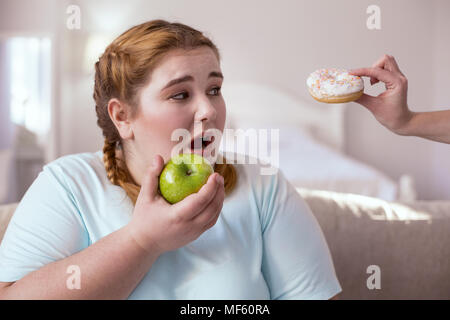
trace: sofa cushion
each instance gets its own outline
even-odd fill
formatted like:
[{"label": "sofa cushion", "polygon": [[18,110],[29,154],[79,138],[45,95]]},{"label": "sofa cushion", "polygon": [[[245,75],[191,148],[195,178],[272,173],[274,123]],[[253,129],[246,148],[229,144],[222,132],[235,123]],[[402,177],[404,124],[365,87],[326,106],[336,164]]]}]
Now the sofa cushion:
[{"label": "sofa cushion", "polygon": [[[332,255],[337,275],[343,289],[340,299],[450,299],[450,221],[450,201],[418,201],[411,203],[392,203],[377,199],[358,195],[303,189],[296,189],[308,204],[316,217],[323,231]],[[367,280],[374,272],[367,268],[372,265],[379,266],[381,289],[368,289]]]}]

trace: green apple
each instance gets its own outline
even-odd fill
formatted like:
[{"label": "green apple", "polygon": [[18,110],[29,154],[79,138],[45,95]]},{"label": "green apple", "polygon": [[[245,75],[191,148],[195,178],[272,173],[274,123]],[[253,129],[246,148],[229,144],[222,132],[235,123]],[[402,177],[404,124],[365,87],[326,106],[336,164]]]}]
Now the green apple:
[{"label": "green apple", "polygon": [[204,158],[200,155],[194,153],[190,154],[181,154],[173,157],[165,166],[160,175],[159,182],[159,188],[162,195],[169,203],[173,204],[182,200],[187,196],[200,190],[203,185],[207,182],[208,178],[214,171],[209,161]]}]

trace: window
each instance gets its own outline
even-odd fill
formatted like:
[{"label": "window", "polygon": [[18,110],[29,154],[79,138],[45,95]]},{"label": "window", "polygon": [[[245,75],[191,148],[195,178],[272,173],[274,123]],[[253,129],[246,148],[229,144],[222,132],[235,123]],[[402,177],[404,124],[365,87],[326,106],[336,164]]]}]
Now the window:
[{"label": "window", "polygon": [[0,37],[0,166],[2,170],[0,178],[0,202],[18,202],[41,170],[45,160],[45,151],[49,146],[49,139],[51,127],[52,80],[51,39],[47,37],[32,36],[28,37]]},{"label": "window", "polygon": [[26,37],[12,37],[7,40],[7,56],[10,61],[10,70],[9,74],[10,82],[10,120],[14,123],[22,126],[37,135],[39,144],[43,145],[50,128],[51,110],[51,42],[50,38]]}]

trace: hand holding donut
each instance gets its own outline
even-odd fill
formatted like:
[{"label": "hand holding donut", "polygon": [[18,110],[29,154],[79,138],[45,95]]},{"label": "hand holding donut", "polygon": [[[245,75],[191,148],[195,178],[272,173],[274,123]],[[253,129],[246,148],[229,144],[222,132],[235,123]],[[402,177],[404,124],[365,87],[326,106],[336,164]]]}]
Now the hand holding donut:
[{"label": "hand holding donut", "polygon": [[387,55],[383,55],[379,60],[375,62],[371,68],[363,68],[351,70],[349,73],[357,76],[365,76],[370,77],[370,83],[373,85],[380,81],[385,83],[386,91],[375,97],[365,94],[355,101],[370,110],[377,120],[388,129],[399,134],[404,134],[407,127],[413,116],[413,112],[410,111],[407,104],[407,91],[408,83],[407,79],[400,70],[393,56]]},{"label": "hand holding donut", "polygon": [[[372,67],[352,70],[348,71],[339,69],[320,69],[311,74],[307,81],[309,92],[317,101],[328,103],[340,103],[354,101],[366,107],[380,123],[393,132],[400,135],[416,136],[431,140],[450,144],[450,110],[445,110],[429,112],[413,112],[408,109],[407,96],[408,80],[400,70],[393,56],[383,55]],[[364,87],[361,76],[370,77],[371,86],[380,81],[384,83],[386,90],[377,96],[371,96],[363,93]]]}]

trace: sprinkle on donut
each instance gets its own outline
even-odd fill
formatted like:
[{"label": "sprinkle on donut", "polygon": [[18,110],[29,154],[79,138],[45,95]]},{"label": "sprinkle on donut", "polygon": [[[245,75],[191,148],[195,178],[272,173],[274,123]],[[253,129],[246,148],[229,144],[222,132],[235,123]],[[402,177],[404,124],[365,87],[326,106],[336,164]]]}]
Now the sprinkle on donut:
[{"label": "sprinkle on donut", "polygon": [[359,76],[350,75],[347,70],[334,68],[327,69],[323,68],[311,73],[307,80],[307,85],[313,97],[321,99],[326,98],[339,97],[349,95],[355,93],[360,92],[365,88],[362,80]]}]

